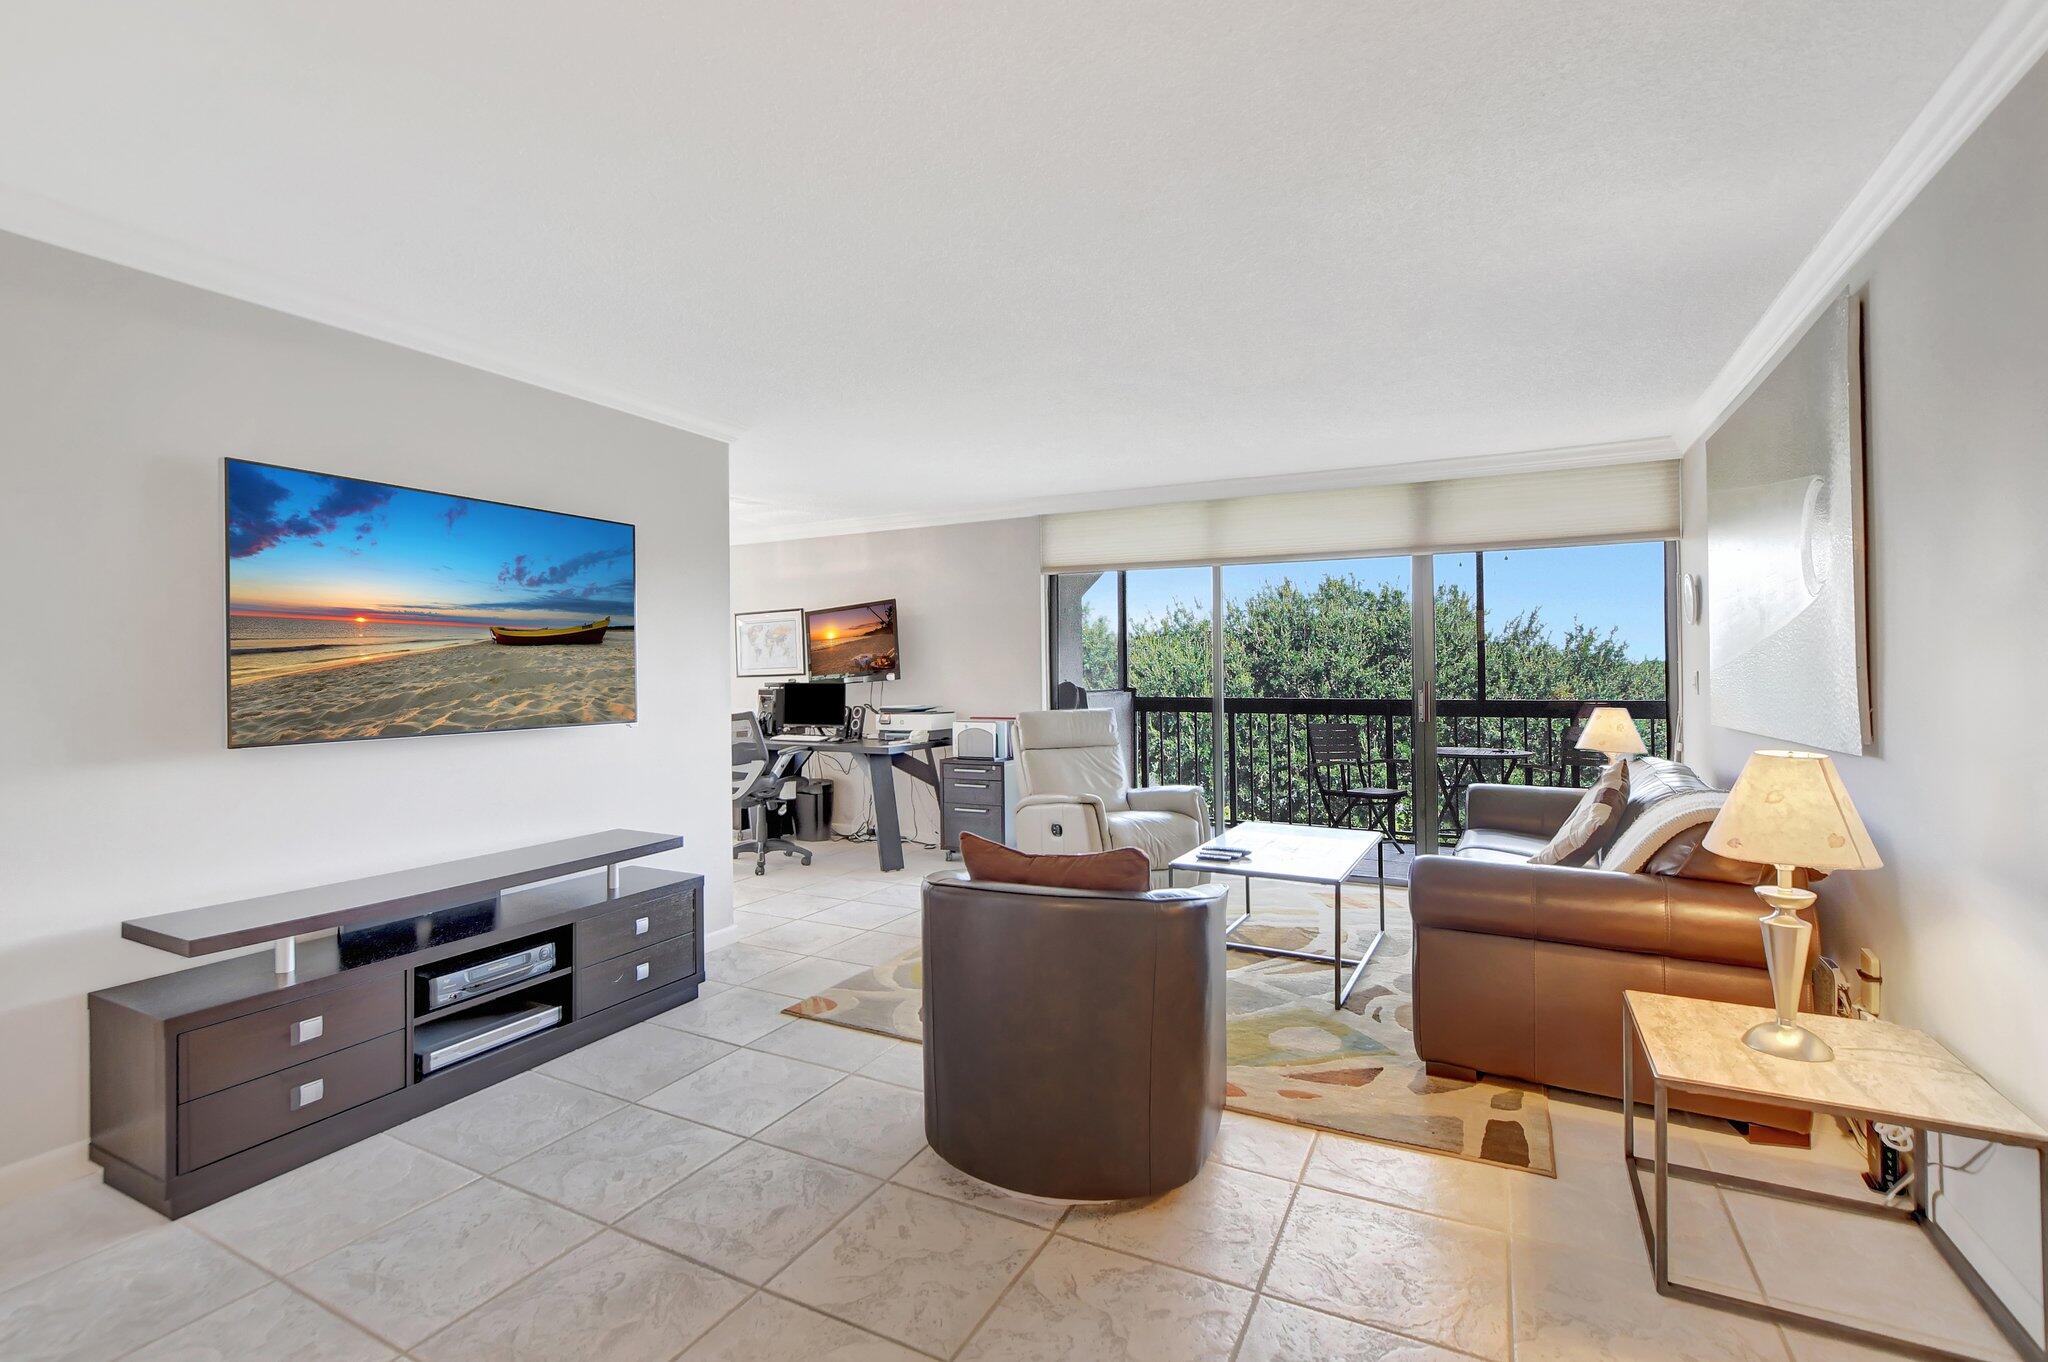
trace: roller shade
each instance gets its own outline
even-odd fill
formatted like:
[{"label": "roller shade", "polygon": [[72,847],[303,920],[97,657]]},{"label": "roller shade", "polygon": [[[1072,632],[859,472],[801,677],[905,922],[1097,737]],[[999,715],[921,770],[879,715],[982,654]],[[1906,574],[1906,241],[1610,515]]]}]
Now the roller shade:
[{"label": "roller shade", "polygon": [[1042,558],[1045,571],[1105,570],[1114,568],[1374,556],[1678,537],[1680,464],[1672,459],[1593,467],[1218,499],[1045,515],[1042,521]]}]

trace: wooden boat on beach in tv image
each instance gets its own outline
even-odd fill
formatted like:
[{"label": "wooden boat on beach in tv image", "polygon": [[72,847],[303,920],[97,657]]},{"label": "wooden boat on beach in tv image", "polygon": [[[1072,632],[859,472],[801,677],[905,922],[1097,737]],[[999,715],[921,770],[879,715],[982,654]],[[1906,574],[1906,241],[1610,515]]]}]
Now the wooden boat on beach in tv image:
[{"label": "wooden boat on beach in tv image", "polygon": [[491,627],[490,631],[496,643],[514,646],[528,646],[574,644],[601,644],[607,631],[611,626],[611,620],[608,616],[580,625],[555,628],[523,628]]}]

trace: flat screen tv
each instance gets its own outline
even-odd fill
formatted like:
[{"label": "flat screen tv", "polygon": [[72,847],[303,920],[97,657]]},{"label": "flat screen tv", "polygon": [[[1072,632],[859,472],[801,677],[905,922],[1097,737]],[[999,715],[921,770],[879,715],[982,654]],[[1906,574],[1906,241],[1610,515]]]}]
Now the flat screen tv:
[{"label": "flat screen tv", "polygon": [[810,674],[813,679],[898,680],[900,666],[896,603],[893,599],[805,612]]},{"label": "flat screen tv", "polygon": [[633,525],[231,458],[226,463],[228,742],[238,747],[627,722],[636,719],[635,613],[635,531]]}]

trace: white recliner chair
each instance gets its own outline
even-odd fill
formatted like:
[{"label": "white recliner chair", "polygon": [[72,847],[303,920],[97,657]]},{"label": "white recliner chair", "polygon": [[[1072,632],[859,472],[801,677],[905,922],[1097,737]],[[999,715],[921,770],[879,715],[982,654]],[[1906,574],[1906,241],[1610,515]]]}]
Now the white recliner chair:
[{"label": "white recliner chair", "polygon": [[1057,710],[1021,714],[1019,720],[1020,798],[1014,823],[1018,846],[1026,852],[1078,854],[1132,846],[1145,852],[1155,874],[1210,836],[1209,815],[1201,787],[1190,785],[1131,787],[1112,712],[1105,710]]}]

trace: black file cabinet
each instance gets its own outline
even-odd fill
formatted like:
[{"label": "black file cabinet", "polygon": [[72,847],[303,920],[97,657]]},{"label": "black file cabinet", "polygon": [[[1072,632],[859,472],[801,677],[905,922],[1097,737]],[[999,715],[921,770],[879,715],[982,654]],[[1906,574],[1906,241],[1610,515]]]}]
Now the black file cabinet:
[{"label": "black file cabinet", "polygon": [[1013,817],[1018,798],[1017,761],[952,757],[939,761],[942,844],[950,858],[958,853],[961,833],[968,832],[1005,844],[1013,844]]}]

